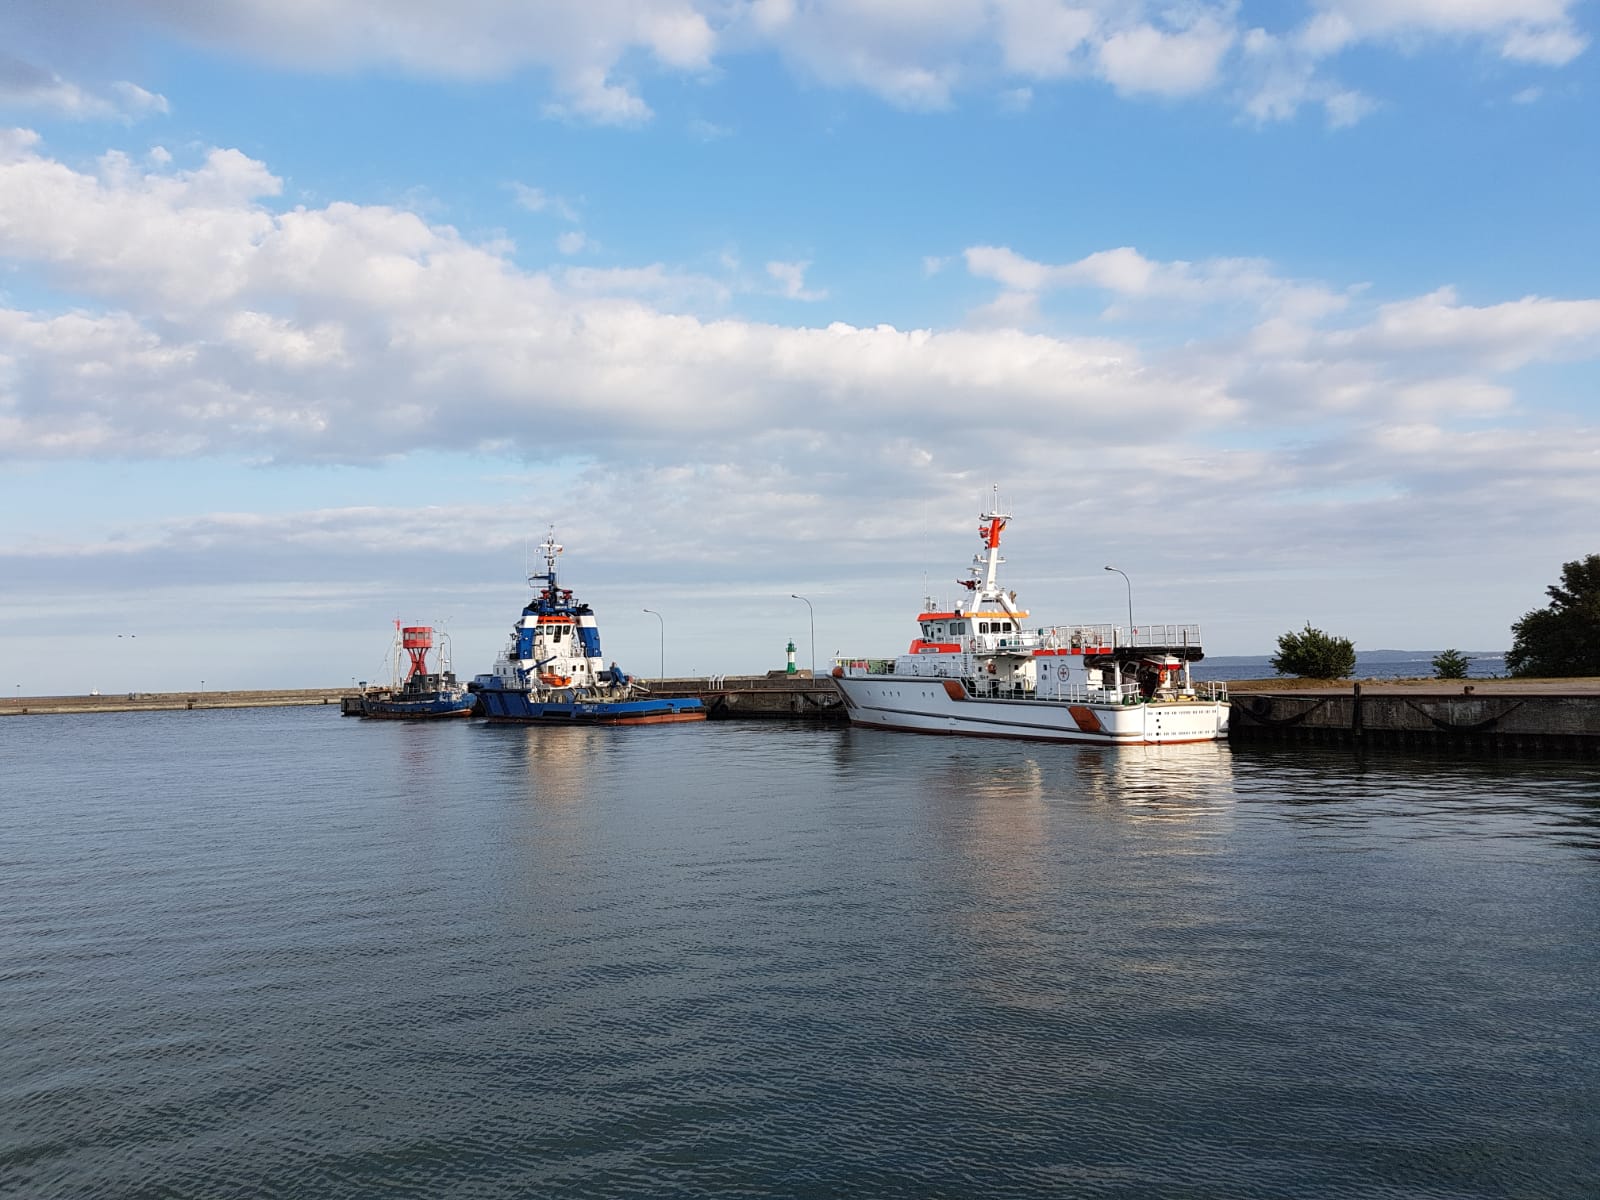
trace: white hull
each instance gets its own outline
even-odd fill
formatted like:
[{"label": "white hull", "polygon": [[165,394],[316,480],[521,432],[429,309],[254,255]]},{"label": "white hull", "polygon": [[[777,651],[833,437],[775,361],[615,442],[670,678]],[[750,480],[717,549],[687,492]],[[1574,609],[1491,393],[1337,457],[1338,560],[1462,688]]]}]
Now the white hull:
[{"label": "white hull", "polygon": [[1105,744],[1168,744],[1212,741],[1227,738],[1228,702],[1206,699],[1161,699],[1130,704],[1038,698],[1019,699],[974,697],[959,680],[912,676],[839,672],[833,678],[844,697],[852,723],[871,727],[925,733]]}]

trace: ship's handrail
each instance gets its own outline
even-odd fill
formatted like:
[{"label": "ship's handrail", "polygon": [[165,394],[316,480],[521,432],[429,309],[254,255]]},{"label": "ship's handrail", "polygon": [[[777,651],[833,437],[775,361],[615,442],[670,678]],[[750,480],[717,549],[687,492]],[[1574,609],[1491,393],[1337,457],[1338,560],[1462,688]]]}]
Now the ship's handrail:
[{"label": "ship's handrail", "polygon": [[1200,627],[1196,624],[1160,624],[1136,625],[1132,629],[1112,624],[1062,624],[1023,631],[1019,634],[1001,634],[994,640],[999,648],[1044,649],[1100,649],[1189,647],[1199,649],[1202,644]]},{"label": "ship's handrail", "polygon": [[1056,682],[1037,688],[1028,694],[1028,698],[1074,703],[1111,703],[1125,705],[1138,703],[1142,699],[1136,683],[1126,683],[1117,688],[1094,687],[1080,683],[1064,684]]},{"label": "ship's handrail", "polygon": [[950,639],[967,652],[985,654],[1010,651],[1030,653],[1041,650],[1087,651],[1202,649],[1201,633],[1199,625],[1163,623],[1128,627],[1111,624],[1066,624],[1000,633],[976,633]]}]

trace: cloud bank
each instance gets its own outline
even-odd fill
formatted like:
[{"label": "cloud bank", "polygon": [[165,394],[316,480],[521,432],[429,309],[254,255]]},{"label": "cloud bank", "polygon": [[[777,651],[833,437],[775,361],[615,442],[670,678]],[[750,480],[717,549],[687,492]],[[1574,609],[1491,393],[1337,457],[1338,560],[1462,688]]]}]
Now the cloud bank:
[{"label": "cloud bank", "polygon": [[[305,72],[395,69],[428,79],[487,80],[535,70],[548,81],[547,115],[602,124],[637,125],[655,116],[646,94],[659,76],[711,79],[719,68],[748,55],[776,55],[800,78],[824,87],[860,89],[908,110],[941,110],[967,94],[991,94],[1010,104],[1040,85],[1092,81],[1125,96],[1162,100],[1214,95],[1256,122],[1284,121],[1313,104],[1333,127],[1356,123],[1382,103],[1338,81],[1338,57],[1363,49],[1405,54],[1430,46],[1472,46],[1509,64],[1548,69],[1566,66],[1588,49],[1574,0],[1321,0],[1271,9],[1277,27],[1250,24],[1237,0],[1198,0],[1178,5],[1134,0],[924,0],[915,4],[866,4],[843,0],[483,0],[443,7],[418,0],[376,5],[366,0],[330,0],[314,5],[248,0],[180,6],[161,0],[126,0],[112,9],[84,0],[57,0],[50,19],[24,13],[9,18],[14,40],[36,48],[36,62],[79,52],[84,38],[105,44],[151,29],[198,45]],[[42,68],[0,58],[0,91],[85,117],[164,109],[165,101],[124,83],[118,95],[92,96]]]},{"label": "cloud bank", "polygon": [[[1600,463],[1597,430],[1519,405],[1517,372],[1600,356],[1600,299],[1530,296],[1468,303],[1447,283],[1423,295],[1373,298],[1357,283],[1295,279],[1254,258],[1154,261],[1130,246],[1097,249],[1067,263],[1040,263],[1007,246],[970,246],[962,256],[970,276],[997,289],[964,328],[757,322],[727,310],[733,291],[679,286],[673,268],[538,271],[518,267],[511,249],[391,207],[344,203],[286,207],[273,170],[234,149],[213,149],[182,165],[162,151],[138,163],[116,152],[80,169],[51,156],[32,132],[0,136],[0,259],[65,303],[0,307],[0,461],[21,465],[229,458],[287,468],[385,463],[450,452],[560,476],[564,499],[633,557],[762,561],[757,545],[840,545],[839,562],[893,559],[904,529],[965,512],[991,478],[1026,484],[1043,530],[1066,532],[1115,511],[1121,531],[1180,526],[1189,560],[1310,561],[1350,537],[1354,521],[1368,550],[1427,543],[1457,548],[1583,495]],[[373,551],[373,516],[363,513],[294,519],[351,562]],[[826,296],[798,263],[773,261],[766,270],[782,294],[816,304]],[[198,525],[123,532],[117,553],[169,548]],[[1098,302],[1089,322],[1052,315],[1066,295]],[[1202,520],[1173,497],[1205,497]],[[443,506],[440,529],[465,519]]]}]

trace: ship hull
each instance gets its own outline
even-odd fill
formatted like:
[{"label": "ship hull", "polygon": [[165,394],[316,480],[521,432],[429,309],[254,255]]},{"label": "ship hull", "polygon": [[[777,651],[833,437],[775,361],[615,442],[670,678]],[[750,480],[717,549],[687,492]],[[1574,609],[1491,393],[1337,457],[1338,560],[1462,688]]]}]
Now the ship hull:
[{"label": "ship hull", "polygon": [[868,727],[929,734],[1116,745],[1178,744],[1221,740],[1227,737],[1228,706],[1226,702],[1180,699],[1125,704],[1065,701],[1045,698],[1009,699],[972,696],[958,680],[911,676],[858,674],[833,677],[843,697],[852,723]]},{"label": "ship hull", "polygon": [[480,688],[477,694],[484,714],[490,721],[559,724],[635,725],[704,721],[707,716],[699,699],[592,700],[568,695],[564,698],[537,699],[526,691]]},{"label": "ship hull", "polygon": [[472,716],[476,706],[474,697],[463,692],[459,695],[448,695],[422,699],[396,699],[362,698],[360,714],[363,718],[398,720],[422,720]]}]

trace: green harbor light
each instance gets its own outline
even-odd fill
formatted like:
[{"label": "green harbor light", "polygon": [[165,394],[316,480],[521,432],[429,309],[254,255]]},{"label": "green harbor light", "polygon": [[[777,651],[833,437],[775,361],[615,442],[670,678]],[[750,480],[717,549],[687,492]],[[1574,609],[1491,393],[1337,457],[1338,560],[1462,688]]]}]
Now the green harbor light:
[{"label": "green harbor light", "polygon": [[786,649],[787,658],[786,663],[786,675],[797,675],[796,654],[796,648],[792,638],[788,643]]}]

